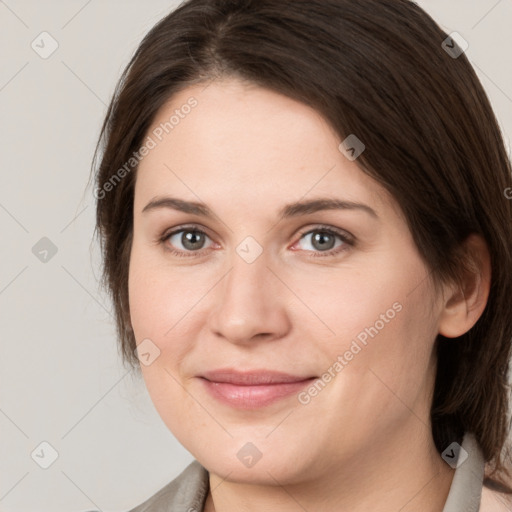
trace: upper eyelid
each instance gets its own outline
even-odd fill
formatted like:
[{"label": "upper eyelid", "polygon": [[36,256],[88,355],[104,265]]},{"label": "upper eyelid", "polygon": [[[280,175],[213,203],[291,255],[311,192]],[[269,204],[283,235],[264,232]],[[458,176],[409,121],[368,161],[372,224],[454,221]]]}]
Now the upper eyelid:
[{"label": "upper eyelid", "polygon": [[188,225],[180,226],[173,228],[164,231],[162,238],[167,238],[183,231],[197,231],[205,234],[211,239],[213,238],[209,234],[209,230],[200,225],[196,225],[192,224],[193,225]]},{"label": "upper eyelid", "polygon": [[318,225],[300,230],[299,233],[302,236],[311,232],[316,231],[320,231],[324,230],[335,234],[339,236],[343,236],[347,238],[356,239],[351,233],[346,230],[332,226],[320,224]]}]

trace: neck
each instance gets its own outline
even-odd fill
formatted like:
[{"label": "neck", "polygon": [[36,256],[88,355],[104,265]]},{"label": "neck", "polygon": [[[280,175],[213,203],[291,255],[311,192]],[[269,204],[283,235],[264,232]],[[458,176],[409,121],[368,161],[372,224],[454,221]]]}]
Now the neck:
[{"label": "neck", "polygon": [[419,510],[423,512],[442,512],[452,482],[454,471],[441,458],[436,449],[429,429],[413,416],[410,426],[406,430],[397,429],[394,437],[387,432],[382,434],[372,442],[365,445],[364,452],[359,452],[356,458],[344,461],[335,467],[325,467],[320,471],[311,472],[292,484],[277,481],[268,476],[268,484],[259,485],[233,482],[210,472],[210,491],[205,506],[205,512],[254,512],[264,510],[270,512],[295,512],[300,509],[321,512],[333,511],[346,512],[386,512],[393,510],[408,512]]}]

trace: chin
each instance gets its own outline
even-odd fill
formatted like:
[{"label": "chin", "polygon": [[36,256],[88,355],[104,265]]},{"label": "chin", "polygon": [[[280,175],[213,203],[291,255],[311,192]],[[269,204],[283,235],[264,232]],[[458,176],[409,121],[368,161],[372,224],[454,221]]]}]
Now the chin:
[{"label": "chin", "polygon": [[249,443],[233,451],[229,449],[207,454],[193,454],[198,461],[209,471],[230,482],[255,484],[260,485],[276,485],[277,481],[280,485],[298,483],[311,477],[310,470],[304,462],[308,458],[301,455],[301,465],[296,464],[297,452],[281,454],[277,447],[260,450],[260,456]]}]

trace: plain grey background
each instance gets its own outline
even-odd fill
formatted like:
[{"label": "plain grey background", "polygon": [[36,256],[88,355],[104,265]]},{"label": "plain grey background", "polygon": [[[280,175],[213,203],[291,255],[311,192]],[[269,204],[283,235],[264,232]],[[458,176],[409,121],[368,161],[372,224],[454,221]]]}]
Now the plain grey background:
[{"label": "plain grey background", "polygon": [[[94,199],[88,183],[92,155],[106,109],[118,77],[145,33],[180,2],[168,0],[135,1],[101,0],[0,0],[0,116],[1,122],[0,225],[2,240],[0,247],[0,450],[0,512],[67,512],[91,510],[124,511],[143,501],[179,474],[193,458],[173,437],[156,413],[143,384],[122,366],[117,351],[111,303],[99,290],[100,260],[97,244],[91,244],[94,226]],[[425,0],[416,2],[432,15],[446,32],[458,31],[469,44],[466,53],[487,91],[505,135],[512,133],[512,68],[509,55],[512,44],[512,0]]]}]

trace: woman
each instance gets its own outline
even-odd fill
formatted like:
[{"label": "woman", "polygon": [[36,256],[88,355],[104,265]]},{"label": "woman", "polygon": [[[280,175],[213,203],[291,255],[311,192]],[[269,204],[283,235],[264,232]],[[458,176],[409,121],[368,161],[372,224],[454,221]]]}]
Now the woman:
[{"label": "woman", "polygon": [[509,510],[509,468],[504,449],[508,431],[508,375],[512,330],[508,299],[512,293],[511,169],[491,106],[461,47],[415,4],[406,0],[188,0],[161,21],[146,36],[122,76],[102,127],[102,152],[96,176],[97,222],[104,258],[104,282],[113,297],[121,350],[125,361],[140,368],[153,403],[169,429],[196,459],[179,477],[132,511],[347,510],[447,512]]}]

